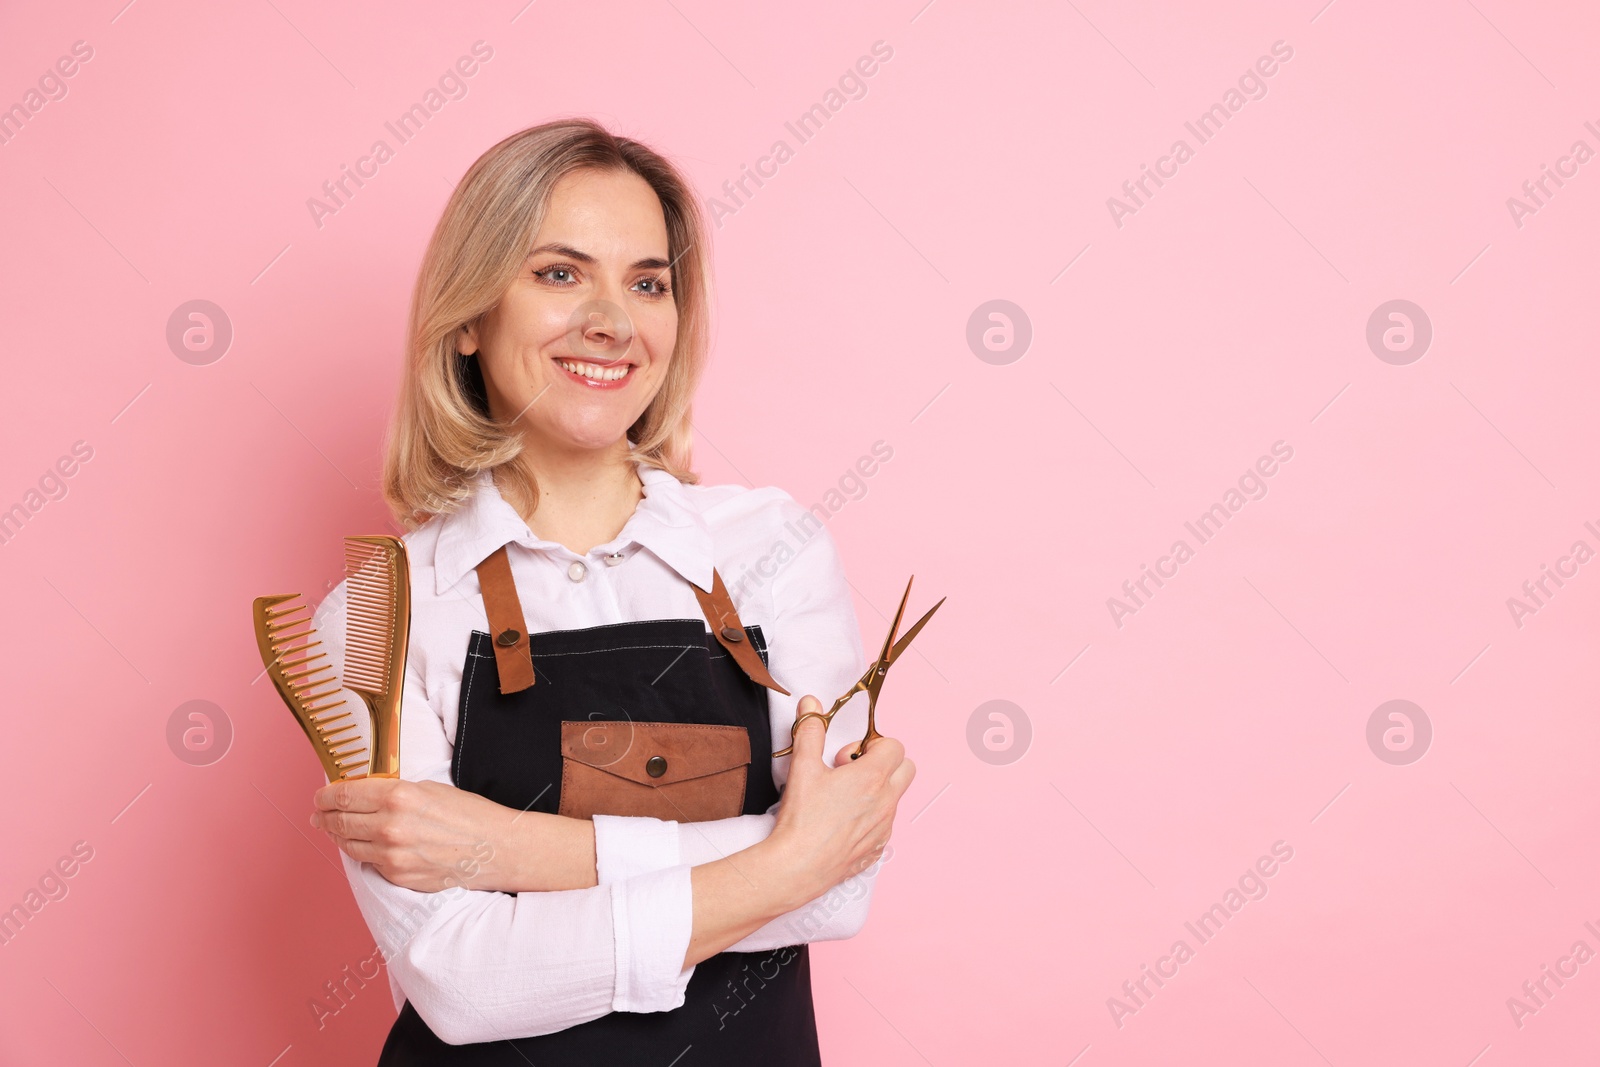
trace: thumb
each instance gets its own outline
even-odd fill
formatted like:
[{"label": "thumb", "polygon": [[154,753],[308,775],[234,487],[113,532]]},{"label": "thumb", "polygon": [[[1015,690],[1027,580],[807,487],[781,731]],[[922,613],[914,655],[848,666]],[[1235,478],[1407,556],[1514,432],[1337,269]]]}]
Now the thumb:
[{"label": "thumb", "polygon": [[[793,743],[794,747],[792,763],[821,763],[827,724],[819,717],[823,711],[820,701],[814,696],[809,694],[801,698],[796,710],[798,726],[794,733]],[[802,719],[808,713],[815,713]]]}]

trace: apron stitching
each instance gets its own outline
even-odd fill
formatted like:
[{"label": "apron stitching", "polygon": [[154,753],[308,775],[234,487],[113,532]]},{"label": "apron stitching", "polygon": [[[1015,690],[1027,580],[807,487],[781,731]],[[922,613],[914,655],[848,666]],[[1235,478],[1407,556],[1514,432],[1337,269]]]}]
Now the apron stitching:
[{"label": "apron stitching", "polygon": [[[464,748],[466,721],[465,709],[470,707],[471,688],[477,665],[475,661],[468,670],[466,699],[462,706],[462,713],[460,717],[459,730],[455,747],[456,781],[460,781],[460,765]],[[483,658],[474,654],[474,659]]]},{"label": "apron stitching", "polygon": [[[496,658],[493,654],[468,653],[470,658],[480,660],[492,660]],[[561,652],[555,653],[534,653],[535,656],[550,657],[579,653]],[[626,646],[630,648],[681,648],[684,646]],[[725,654],[714,654],[709,654],[709,659],[718,660],[728,658]],[[617,649],[597,650],[601,652],[610,651],[617,651]],[[762,660],[765,664],[765,656]],[[760,651],[765,652],[765,648]]]},{"label": "apron stitching", "polygon": [[592,650],[544,652],[533,652],[535,658],[545,658],[572,655],[601,654],[629,650],[645,649],[690,650],[698,649],[705,651],[704,646],[690,645],[645,645],[641,646],[616,646],[611,648]]},{"label": "apron stitching", "polygon": [[[648,619],[642,620],[628,620],[612,623],[604,623],[586,627],[564,629],[559,632],[579,634],[595,630],[621,628],[619,627],[657,625],[665,623],[694,623],[702,626],[706,625],[704,618],[690,618],[686,616],[681,618]],[[473,630],[477,633],[483,633],[485,637],[494,637],[486,631]]]}]

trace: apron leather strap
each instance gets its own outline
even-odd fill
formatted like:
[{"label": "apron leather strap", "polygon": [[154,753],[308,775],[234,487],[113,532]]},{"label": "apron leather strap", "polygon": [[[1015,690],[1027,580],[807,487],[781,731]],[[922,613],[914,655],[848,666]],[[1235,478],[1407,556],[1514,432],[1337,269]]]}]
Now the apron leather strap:
[{"label": "apron leather strap", "polygon": [[501,693],[510,694],[524,690],[535,683],[529,634],[525,631],[526,622],[512,576],[506,546],[501,546],[476,567],[493,642]]},{"label": "apron leather strap", "polygon": [[[506,546],[501,546],[476,567],[493,642],[502,694],[519,692],[535,684],[535,673],[532,666],[529,636],[525,629],[526,623],[511,571]],[[750,678],[762,686],[787,696],[792,694],[776,682],[750,642],[719,573],[713,569],[712,589],[709,593],[690,583],[712,633]]]},{"label": "apron leather strap", "polygon": [[774,680],[749,640],[719,573],[713,568],[712,590],[709,594],[691,583],[712,633],[750,678],[762,686],[787,696],[791,694]]}]

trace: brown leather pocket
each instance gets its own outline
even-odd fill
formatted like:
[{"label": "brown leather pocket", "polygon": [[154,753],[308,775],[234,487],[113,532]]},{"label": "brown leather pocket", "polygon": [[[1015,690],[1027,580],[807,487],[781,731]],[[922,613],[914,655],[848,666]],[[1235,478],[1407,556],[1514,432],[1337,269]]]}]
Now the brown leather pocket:
[{"label": "brown leather pocket", "polygon": [[742,814],[751,753],[748,730],[741,726],[684,723],[592,720],[561,722],[562,774],[559,815],[590,819],[596,814],[651,817],[682,822],[708,821]]}]

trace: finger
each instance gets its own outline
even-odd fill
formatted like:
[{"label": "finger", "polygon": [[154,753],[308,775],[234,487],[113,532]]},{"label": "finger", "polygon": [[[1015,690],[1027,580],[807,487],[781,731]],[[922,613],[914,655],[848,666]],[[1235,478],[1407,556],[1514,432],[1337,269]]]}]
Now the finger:
[{"label": "finger", "polygon": [[905,759],[894,770],[890,775],[889,780],[891,786],[896,792],[897,802],[909,788],[915,778],[915,765],[911,760]]},{"label": "finger", "polygon": [[354,839],[368,841],[376,840],[377,817],[368,814],[335,810],[314,812],[312,825],[345,839]]},{"label": "finger", "polygon": [[[887,774],[897,767],[904,758],[904,746],[897,738],[881,735],[867,744],[865,752],[853,762],[876,768]],[[847,747],[847,754],[856,751],[856,744]]]},{"label": "finger", "polygon": [[358,862],[379,864],[385,857],[384,851],[370,841],[346,839],[330,834],[332,838],[340,850]]},{"label": "finger", "polygon": [[826,723],[819,717],[822,711],[820,700],[811,695],[805,695],[797,705],[796,714],[798,725],[794,732],[793,763],[822,763],[822,750],[826,734]]},{"label": "finger", "polygon": [[340,810],[372,813],[380,810],[380,804],[388,792],[392,791],[400,780],[385,778],[362,778],[353,780],[330,783],[314,792],[314,804],[320,810]]}]

